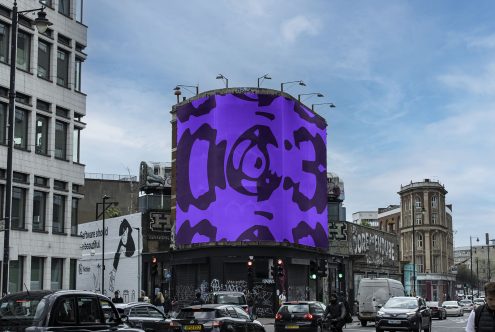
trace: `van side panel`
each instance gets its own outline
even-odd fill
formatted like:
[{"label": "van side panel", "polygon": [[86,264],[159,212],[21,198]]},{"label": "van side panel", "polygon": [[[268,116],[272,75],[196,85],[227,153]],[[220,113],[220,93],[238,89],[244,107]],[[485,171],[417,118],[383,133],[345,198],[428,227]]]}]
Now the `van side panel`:
[{"label": "van side panel", "polygon": [[384,278],[363,278],[360,282],[358,290],[357,298],[359,309],[359,319],[362,321],[374,321],[378,310],[382,306],[387,302],[390,297],[399,296],[404,296],[404,289],[401,283],[396,280]]}]

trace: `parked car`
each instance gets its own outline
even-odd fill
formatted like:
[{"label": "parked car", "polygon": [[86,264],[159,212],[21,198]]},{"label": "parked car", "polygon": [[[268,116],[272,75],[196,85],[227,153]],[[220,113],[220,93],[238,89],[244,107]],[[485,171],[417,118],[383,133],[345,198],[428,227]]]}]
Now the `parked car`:
[{"label": "parked car", "polygon": [[439,320],[446,319],[447,315],[445,308],[444,308],[436,301],[430,301],[426,302],[426,304],[430,309],[432,318],[438,318]]},{"label": "parked car", "polygon": [[404,288],[401,282],[393,279],[383,278],[364,278],[360,280],[358,289],[357,298],[359,308],[358,314],[358,318],[360,321],[362,326],[366,326],[368,321],[375,321],[376,313],[388,300],[390,298],[396,296],[404,296]]},{"label": "parked car", "polygon": [[218,291],[220,292],[215,292],[212,294],[211,303],[216,304],[231,304],[236,305],[241,307],[246,311],[244,312],[248,312],[248,307],[246,298],[245,294],[241,292],[223,291]]},{"label": "parked car", "polygon": [[474,304],[474,309],[475,309],[480,306],[484,304],[485,304],[485,298],[477,298],[473,300]]},{"label": "parked car", "polygon": [[428,307],[424,299],[419,297],[404,297],[391,297],[378,311],[376,317],[375,326],[376,332],[386,330],[391,331],[398,330],[419,331],[423,329],[426,332],[430,332],[432,324],[431,310]]},{"label": "parked car", "polygon": [[473,301],[466,299],[458,302],[461,307],[462,307],[463,311],[465,311],[469,312],[473,310],[474,309],[474,305]]},{"label": "parked car", "polygon": [[265,332],[264,326],[259,321],[251,319],[250,317],[241,307],[233,305],[208,304],[197,305],[186,307],[181,309],[176,318],[171,320],[171,327],[178,328],[185,332],[243,332],[247,331],[254,332]]},{"label": "parked car", "polygon": [[447,313],[447,316],[463,316],[464,314],[464,310],[462,306],[456,301],[445,301],[442,303],[442,307],[444,307]]},{"label": "parked car", "polygon": [[[119,303],[115,305],[119,314],[124,316],[124,321],[130,326],[140,328],[146,331],[172,331],[171,320],[166,318],[166,316],[154,305],[144,302],[132,302],[130,303]],[[180,331],[180,328],[175,328],[175,330]]]},{"label": "parked car", "polygon": [[314,301],[295,301],[291,302],[284,302],[276,313],[274,327],[275,332],[281,332],[296,329],[300,331],[320,332],[325,328],[323,318],[326,306],[323,303]]},{"label": "parked car", "polygon": [[105,330],[122,331],[143,331],[143,330],[130,327],[122,321],[116,308],[109,298],[96,293],[81,291],[63,291],[42,290],[38,291],[20,292],[8,295],[0,299],[0,330],[24,331],[26,329],[39,331],[56,330],[74,330],[101,331]]}]

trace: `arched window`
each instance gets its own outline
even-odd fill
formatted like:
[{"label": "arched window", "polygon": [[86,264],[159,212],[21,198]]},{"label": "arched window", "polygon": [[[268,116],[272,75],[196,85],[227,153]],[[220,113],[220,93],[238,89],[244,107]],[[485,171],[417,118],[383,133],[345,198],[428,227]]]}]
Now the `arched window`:
[{"label": "arched window", "polygon": [[415,207],[421,207],[421,198],[418,196],[416,196],[415,199]]},{"label": "arched window", "polygon": [[436,213],[432,213],[432,224],[437,224],[437,215]]},{"label": "arched window", "polygon": [[417,246],[418,248],[422,248],[423,246],[423,235],[421,233],[417,233],[416,236]]},{"label": "arched window", "polygon": [[432,246],[433,248],[437,248],[438,244],[438,239],[437,234],[433,234],[432,237]]}]

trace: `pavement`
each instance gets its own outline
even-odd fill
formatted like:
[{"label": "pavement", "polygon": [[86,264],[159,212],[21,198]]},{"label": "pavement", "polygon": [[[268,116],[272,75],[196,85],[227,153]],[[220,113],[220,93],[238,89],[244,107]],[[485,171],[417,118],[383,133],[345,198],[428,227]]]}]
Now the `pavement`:
[{"label": "pavement", "polygon": [[257,318],[257,320],[261,322],[264,325],[274,325],[274,318]]}]

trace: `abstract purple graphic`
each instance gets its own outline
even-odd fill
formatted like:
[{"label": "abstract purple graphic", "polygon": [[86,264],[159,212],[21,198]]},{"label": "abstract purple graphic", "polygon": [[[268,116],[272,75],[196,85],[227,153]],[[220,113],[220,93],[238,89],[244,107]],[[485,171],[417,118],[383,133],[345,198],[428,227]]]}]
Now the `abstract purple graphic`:
[{"label": "abstract purple graphic", "polygon": [[230,94],[219,94],[200,98],[177,108],[177,127],[176,192],[177,196],[176,217],[176,244],[180,245],[205,242],[224,241],[270,241],[295,243],[328,249],[327,212],[326,138],[326,122],[292,99],[277,95],[248,93]]}]

